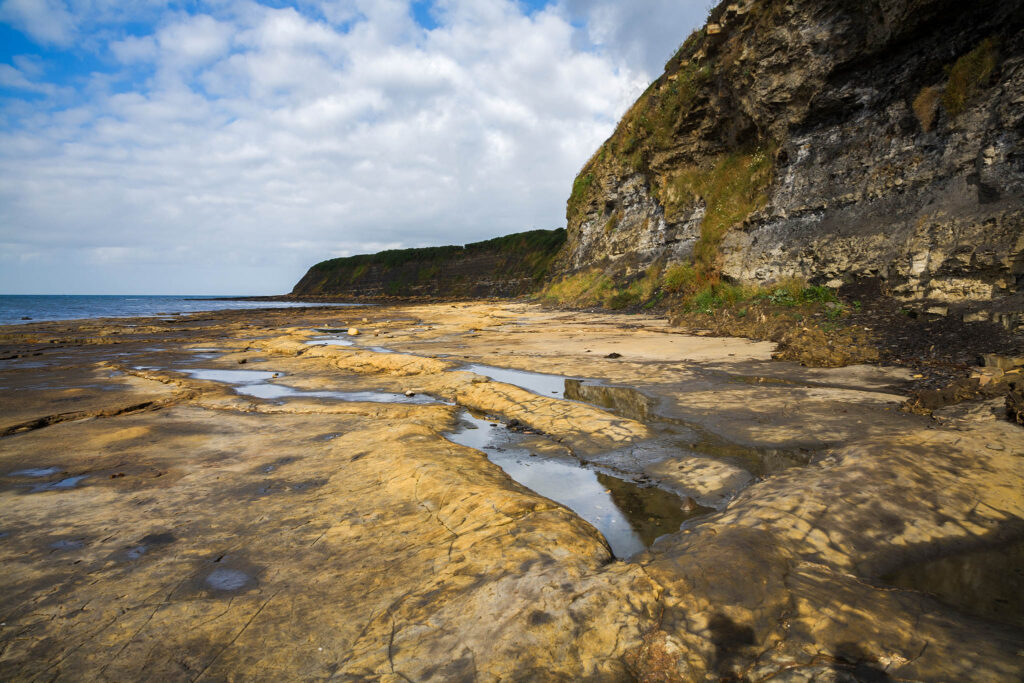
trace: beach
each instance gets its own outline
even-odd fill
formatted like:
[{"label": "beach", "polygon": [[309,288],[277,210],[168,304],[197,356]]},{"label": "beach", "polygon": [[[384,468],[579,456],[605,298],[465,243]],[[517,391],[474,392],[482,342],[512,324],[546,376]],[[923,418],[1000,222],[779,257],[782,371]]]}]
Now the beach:
[{"label": "beach", "polygon": [[39,322],[0,327],[0,674],[5,680],[68,679],[680,680],[687,679],[883,680],[889,676],[938,680],[1019,680],[1023,672],[1024,442],[995,400],[947,408],[930,418],[901,410],[912,384],[911,370],[867,364],[822,370],[771,359],[774,344],[682,330],[655,316],[553,310],[523,302],[479,301],[203,312],[166,317]]}]

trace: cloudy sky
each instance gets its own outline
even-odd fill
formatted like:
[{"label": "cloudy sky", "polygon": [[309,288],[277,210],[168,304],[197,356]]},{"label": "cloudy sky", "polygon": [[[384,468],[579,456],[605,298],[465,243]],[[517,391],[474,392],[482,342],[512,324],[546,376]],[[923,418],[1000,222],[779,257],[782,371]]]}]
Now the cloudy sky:
[{"label": "cloudy sky", "polygon": [[462,243],[533,228],[564,226],[564,208],[574,175],[689,32],[706,15],[708,0],[185,0],[0,0],[0,293],[273,294],[287,292],[311,264],[327,258],[401,247]]}]

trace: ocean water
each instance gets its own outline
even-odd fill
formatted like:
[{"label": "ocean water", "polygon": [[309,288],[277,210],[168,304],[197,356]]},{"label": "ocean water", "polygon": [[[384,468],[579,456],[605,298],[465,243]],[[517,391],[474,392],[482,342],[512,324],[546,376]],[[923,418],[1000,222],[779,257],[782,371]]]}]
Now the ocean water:
[{"label": "ocean water", "polygon": [[94,295],[0,295],[0,325],[15,324],[34,321],[46,321],[110,317],[143,317],[167,314],[234,309],[254,309],[320,306],[352,306],[359,305],[342,303],[330,304],[295,302],[235,301],[209,297]]}]

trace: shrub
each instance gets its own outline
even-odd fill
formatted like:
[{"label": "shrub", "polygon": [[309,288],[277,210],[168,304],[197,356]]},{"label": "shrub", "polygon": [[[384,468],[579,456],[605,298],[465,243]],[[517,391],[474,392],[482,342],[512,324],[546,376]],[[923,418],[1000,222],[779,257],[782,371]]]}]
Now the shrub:
[{"label": "shrub", "polygon": [[662,280],[662,288],[667,292],[671,294],[680,294],[692,288],[696,280],[696,273],[693,267],[689,264],[680,264],[670,267],[665,273]]},{"label": "shrub", "polygon": [[634,280],[622,289],[615,288],[607,294],[606,304],[609,308],[620,309],[646,302],[651,305],[646,308],[653,306],[655,301],[660,298],[659,291],[662,286],[661,267],[658,263],[647,268],[643,276]]},{"label": "shrub", "polygon": [[368,263],[361,263],[355,267],[352,273],[350,280],[352,282],[356,281],[363,277],[366,273],[368,269]]},{"label": "shrub", "polygon": [[611,278],[597,269],[586,271],[582,271],[562,278],[556,282],[551,283],[544,288],[539,296],[543,300],[563,305],[585,306],[603,304],[613,288],[613,282]]},{"label": "shrub", "polygon": [[915,99],[912,106],[915,114],[924,132],[928,132],[932,129],[937,111],[938,104],[942,90],[940,88],[928,86],[923,88]]},{"label": "shrub", "polygon": [[623,215],[621,210],[616,210],[609,218],[603,229],[604,234],[608,235],[618,227],[621,221]]},{"label": "shrub", "polygon": [[573,219],[581,210],[585,206],[590,194],[591,187],[595,179],[594,175],[591,171],[586,173],[581,173],[574,181],[572,192],[567,202],[567,220],[571,223]]},{"label": "shrub", "polygon": [[982,41],[975,49],[959,58],[948,71],[948,81],[942,97],[942,105],[954,117],[963,112],[968,101],[983,88],[988,86],[997,66],[998,54],[997,44],[994,39],[989,38]]},{"label": "shrub", "polygon": [[804,301],[810,303],[816,302],[819,303],[837,303],[838,299],[834,290],[824,286],[808,287],[802,291],[801,296]]}]

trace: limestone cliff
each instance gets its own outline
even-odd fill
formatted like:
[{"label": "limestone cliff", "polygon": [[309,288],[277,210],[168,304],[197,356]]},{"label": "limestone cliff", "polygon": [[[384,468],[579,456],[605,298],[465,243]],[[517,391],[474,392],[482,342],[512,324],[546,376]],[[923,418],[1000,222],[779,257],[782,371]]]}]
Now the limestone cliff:
[{"label": "limestone cliff", "polygon": [[404,249],[328,260],[312,266],[291,292],[291,296],[337,296],[374,298],[389,296],[467,297],[490,296],[514,296],[530,291],[547,274],[552,261],[565,241],[565,229],[528,231],[466,245]]},{"label": "limestone cliff", "polygon": [[768,281],[791,275],[834,286],[857,277],[880,277],[895,296],[952,300],[997,298],[1020,291],[1024,276],[1024,4],[1019,0],[757,0],[743,4],[722,3],[712,11],[707,25],[691,35],[576,178],[567,208],[568,238],[560,267],[568,272],[601,263],[630,273],[655,261],[694,261],[698,267],[739,281]]}]

